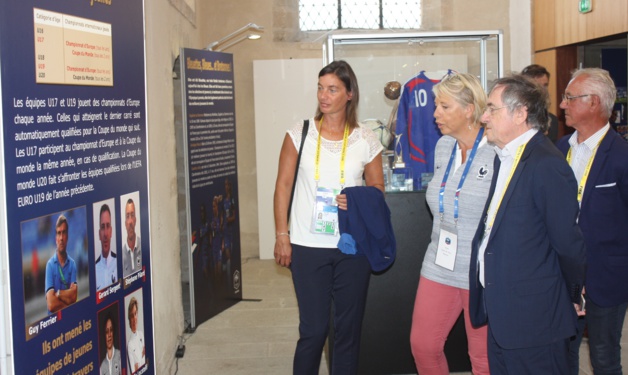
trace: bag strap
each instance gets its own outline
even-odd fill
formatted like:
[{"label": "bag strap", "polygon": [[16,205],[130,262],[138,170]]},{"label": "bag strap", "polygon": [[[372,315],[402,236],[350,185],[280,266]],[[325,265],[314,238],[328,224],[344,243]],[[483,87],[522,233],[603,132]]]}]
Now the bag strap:
[{"label": "bag strap", "polygon": [[296,186],[297,178],[301,157],[302,152],[307,135],[309,127],[309,120],[304,120],[304,125],[303,125],[301,141],[296,164],[293,183],[291,193],[288,210],[287,216],[287,220],[289,223],[290,214],[294,196]]}]

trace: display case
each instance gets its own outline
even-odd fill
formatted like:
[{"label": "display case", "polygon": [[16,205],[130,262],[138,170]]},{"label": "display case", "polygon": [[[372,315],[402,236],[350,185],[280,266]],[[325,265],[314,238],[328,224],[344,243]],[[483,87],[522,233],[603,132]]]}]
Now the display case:
[{"label": "display case", "polygon": [[403,84],[424,70],[427,76],[434,79],[441,79],[451,69],[476,75],[487,90],[490,82],[503,75],[503,36],[500,30],[483,31],[388,33],[366,34],[329,34],[325,49],[326,63],[336,60],[345,60],[352,66],[358,78],[361,96],[360,100],[359,119],[377,118],[386,124],[395,102],[386,98],[384,94],[385,83],[392,81],[397,81]]},{"label": "display case", "polygon": [[[412,189],[397,189],[397,191],[412,190],[426,190],[433,166],[433,149],[440,134],[433,120],[433,101],[431,87],[451,71],[476,75],[487,91],[491,81],[503,76],[503,36],[500,30],[484,31],[385,33],[368,34],[364,33],[336,33],[329,35],[324,47],[325,63],[337,60],[345,60],[351,65],[358,79],[360,91],[360,101],[357,119],[378,132],[385,147],[402,155],[414,170],[414,183]],[[420,117],[416,111],[414,118],[400,115],[397,126],[395,121],[398,112],[399,94],[419,80],[428,81],[423,90],[416,90],[413,96],[401,97],[402,107],[410,101],[409,106],[423,107]],[[417,144],[416,149],[422,154],[421,158],[409,154],[408,145],[416,136],[409,131],[410,121],[414,132],[429,128],[425,135],[418,135],[425,138],[425,144]],[[390,134],[405,135],[402,142],[393,142]],[[391,82],[399,88],[396,96],[390,94]],[[420,170],[412,159],[421,161],[426,170]],[[393,170],[394,177],[394,165],[389,165]]]}]

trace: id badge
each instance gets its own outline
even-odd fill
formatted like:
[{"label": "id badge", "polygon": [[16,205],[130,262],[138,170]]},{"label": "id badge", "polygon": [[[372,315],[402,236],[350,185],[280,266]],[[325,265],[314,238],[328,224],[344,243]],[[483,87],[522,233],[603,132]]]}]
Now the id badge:
[{"label": "id badge", "polygon": [[338,232],[338,207],[335,198],[339,193],[340,190],[322,187],[318,187],[316,193],[316,200],[312,219],[311,232],[317,234],[323,234],[336,235]]},{"label": "id badge", "polygon": [[451,271],[455,270],[454,269],[457,250],[457,229],[451,225],[442,224],[439,236],[438,246],[436,254],[435,264]]}]

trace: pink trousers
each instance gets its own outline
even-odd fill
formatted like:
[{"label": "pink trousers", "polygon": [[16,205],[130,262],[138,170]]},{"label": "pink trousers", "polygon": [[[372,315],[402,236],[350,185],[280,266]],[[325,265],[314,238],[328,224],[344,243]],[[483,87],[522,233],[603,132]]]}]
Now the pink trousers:
[{"label": "pink trousers", "polygon": [[410,339],[411,347],[418,373],[422,375],[449,375],[449,370],[444,351],[445,342],[461,311],[464,311],[465,326],[468,343],[468,351],[474,375],[489,375],[489,369],[487,353],[487,325],[476,329],[472,326],[468,315],[469,299],[469,294],[468,290],[444,285],[421,277],[419,284],[415,301]]}]

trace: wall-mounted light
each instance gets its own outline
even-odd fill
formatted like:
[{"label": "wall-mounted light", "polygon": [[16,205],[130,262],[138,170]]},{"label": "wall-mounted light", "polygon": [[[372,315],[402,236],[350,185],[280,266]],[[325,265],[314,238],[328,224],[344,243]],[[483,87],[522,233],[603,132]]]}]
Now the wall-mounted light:
[{"label": "wall-mounted light", "polygon": [[218,48],[214,47],[210,50],[219,52],[224,50],[242,41],[247,39],[252,40],[260,39],[262,35],[256,34],[249,34],[247,35],[243,35],[237,38],[234,38],[228,42],[221,45]]},{"label": "wall-mounted light", "polygon": [[258,31],[262,32],[264,28],[253,23],[250,23],[217,41],[210,43],[206,48],[207,50],[214,51],[222,51],[244,40],[248,39],[253,40],[260,39],[262,35],[258,34],[252,33],[241,35],[240,34],[248,30]]}]

